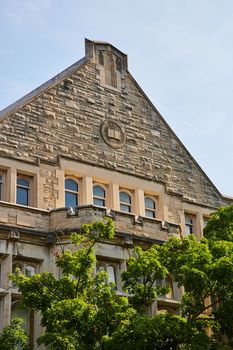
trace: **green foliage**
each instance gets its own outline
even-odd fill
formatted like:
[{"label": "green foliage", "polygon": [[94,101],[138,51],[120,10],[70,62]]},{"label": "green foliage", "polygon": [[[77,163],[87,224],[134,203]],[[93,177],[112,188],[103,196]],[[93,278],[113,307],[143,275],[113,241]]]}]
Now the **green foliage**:
[{"label": "green foliage", "polygon": [[127,271],[122,274],[122,279],[124,283],[124,288],[131,296],[131,302],[135,308],[139,310],[150,305],[156,298],[158,294],[165,294],[170,290],[167,288],[156,288],[155,285],[156,280],[161,280],[165,278],[168,273],[167,268],[162,264],[160,256],[159,246],[154,245],[146,251],[143,251],[140,247],[136,247],[133,252],[133,254],[128,260],[128,264]]},{"label": "green foliage", "polygon": [[[30,278],[18,273],[12,276],[22,294],[22,303],[26,309],[40,312],[42,317],[42,325],[47,330],[38,340],[40,344],[46,344],[50,350],[96,350],[100,349],[125,350],[155,350],[229,350],[233,339],[233,257],[232,218],[233,206],[219,210],[213,215],[205,230],[205,237],[199,242],[192,235],[184,239],[172,238],[161,246],[155,245],[145,251],[137,246],[128,261],[128,270],[122,274],[124,289],[129,295],[129,299],[118,294],[113,283],[108,284],[106,272],[99,272],[95,277],[93,272],[95,261],[94,246],[97,241],[114,238],[114,227],[112,221],[108,220],[104,223],[97,223],[82,226],[81,233],[72,233],[71,239],[76,248],[74,252],[62,249],[57,255],[57,265],[64,273],[58,280],[50,273],[35,275]],[[170,275],[179,286],[183,286],[185,290],[179,310],[183,317],[175,315],[157,315],[150,317],[148,313],[149,307],[159,294],[166,294],[170,289],[158,287],[158,282]],[[207,336],[206,329],[212,329],[212,336]],[[219,308],[211,313],[212,307]],[[221,224],[224,229],[221,233]]]},{"label": "green foliage", "polygon": [[215,212],[211,215],[211,219],[207,224],[207,225],[204,230],[204,236],[210,240],[212,241],[215,240],[223,240],[229,242],[233,242],[233,203],[232,205],[218,209],[219,210]]},{"label": "green foliage", "polygon": [[2,335],[0,335],[0,349],[3,350],[15,350],[19,348],[19,345],[22,350],[27,350],[29,349],[28,344],[28,335],[27,335],[25,330],[21,327],[22,321],[22,320],[16,318],[12,320],[10,325],[9,326],[4,328]]}]

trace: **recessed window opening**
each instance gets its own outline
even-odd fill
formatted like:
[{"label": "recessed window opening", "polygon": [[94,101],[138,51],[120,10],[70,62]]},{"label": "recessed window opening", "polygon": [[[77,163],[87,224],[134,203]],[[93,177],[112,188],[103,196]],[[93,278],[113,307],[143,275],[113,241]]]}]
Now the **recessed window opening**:
[{"label": "recessed window opening", "polygon": [[94,185],[93,188],[93,204],[97,206],[105,207],[106,205],[106,192],[104,188],[102,186],[98,185]]},{"label": "recessed window opening", "polygon": [[129,214],[132,210],[132,204],[131,197],[128,193],[124,191],[120,191],[119,197],[120,201],[120,210],[125,212],[129,212]]},{"label": "recessed window opening", "polygon": [[117,288],[117,278],[118,264],[113,262],[103,261],[97,261],[96,266],[96,273],[101,272],[103,271],[108,273],[107,283],[114,283],[115,285],[116,290]]},{"label": "recessed window opening", "polygon": [[186,235],[189,235],[194,233],[194,220],[192,215],[185,214],[185,231]]},{"label": "recessed window opening", "polygon": [[19,177],[17,179],[17,192],[16,203],[21,205],[25,205],[28,206],[29,204],[30,183],[30,182],[27,178]]},{"label": "recessed window opening", "polygon": [[0,200],[3,200],[3,196],[4,182],[4,178],[3,174],[0,173]]},{"label": "recessed window opening", "polygon": [[156,204],[154,198],[147,196],[146,195],[144,199],[145,203],[145,216],[151,218],[155,218],[156,216]]},{"label": "recessed window opening", "polygon": [[77,182],[74,180],[70,178],[66,178],[68,179],[65,179],[65,206],[68,207],[74,207],[78,206],[79,187]]}]

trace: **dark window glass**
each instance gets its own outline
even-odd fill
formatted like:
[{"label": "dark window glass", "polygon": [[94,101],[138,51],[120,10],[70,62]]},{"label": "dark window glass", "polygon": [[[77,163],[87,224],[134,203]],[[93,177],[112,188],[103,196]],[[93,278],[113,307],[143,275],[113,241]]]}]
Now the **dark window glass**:
[{"label": "dark window glass", "polygon": [[29,205],[29,181],[25,179],[21,178],[18,178],[17,181],[17,194],[16,203],[18,204],[25,205]]},{"label": "dark window glass", "polygon": [[194,226],[193,217],[189,215],[185,215],[185,227],[186,235],[189,235],[194,233]]},{"label": "dark window glass", "polygon": [[78,183],[74,180],[70,179],[66,179],[65,182],[65,206],[68,207],[74,207],[78,206]]},{"label": "dark window glass", "polygon": [[126,212],[131,212],[131,196],[127,193],[122,191],[121,193],[120,191],[120,210]]},{"label": "dark window glass", "polygon": [[3,198],[3,177],[4,176],[0,175],[0,200],[4,199]]},{"label": "dark window glass", "polygon": [[94,205],[101,206],[105,207],[105,196],[106,196],[104,188],[98,185],[94,185],[96,186],[93,186],[93,201]]},{"label": "dark window glass", "polygon": [[155,218],[156,216],[156,209],[155,200],[153,200],[153,199],[149,197],[145,197],[145,213],[146,217]]}]

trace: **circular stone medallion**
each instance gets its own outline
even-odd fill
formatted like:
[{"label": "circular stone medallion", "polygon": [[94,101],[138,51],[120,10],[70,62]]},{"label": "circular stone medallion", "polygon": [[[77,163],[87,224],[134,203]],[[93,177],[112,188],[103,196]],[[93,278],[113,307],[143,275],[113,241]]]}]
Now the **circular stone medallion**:
[{"label": "circular stone medallion", "polygon": [[120,126],[118,122],[111,120],[105,120],[101,125],[101,134],[103,138],[104,141],[110,146],[114,148],[122,148],[125,142],[125,134],[122,127]]}]

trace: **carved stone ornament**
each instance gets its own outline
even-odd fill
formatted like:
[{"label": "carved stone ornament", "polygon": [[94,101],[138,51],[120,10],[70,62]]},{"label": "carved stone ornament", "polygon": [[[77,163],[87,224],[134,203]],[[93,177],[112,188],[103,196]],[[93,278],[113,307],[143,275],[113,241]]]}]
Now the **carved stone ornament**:
[{"label": "carved stone ornament", "polygon": [[122,148],[125,142],[125,134],[123,129],[119,123],[115,121],[111,120],[106,120],[102,123],[101,128],[101,134],[103,138],[104,141],[110,146],[114,148]]}]

